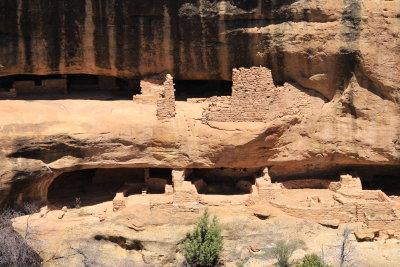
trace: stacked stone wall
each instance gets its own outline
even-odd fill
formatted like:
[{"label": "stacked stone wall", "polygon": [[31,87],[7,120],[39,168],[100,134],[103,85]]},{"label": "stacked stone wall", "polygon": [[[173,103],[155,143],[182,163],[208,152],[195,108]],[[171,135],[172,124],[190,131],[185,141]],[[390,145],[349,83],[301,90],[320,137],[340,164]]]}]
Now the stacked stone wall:
[{"label": "stacked stone wall", "polygon": [[377,229],[392,230],[398,232],[400,232],[400,221],[398,218],[397,220],[393,219],[378,219],[374,220],[368,220],[367,225],[370,228]]},{"label": "stacked stone wall", "polygon": [[146,77],[146,78],[140,81],[140,83],[141,93],[137,95],[134,95],[133,99],[135,103],[140,104],[157,105],[157,102],[160,96],[160,94],[163,90],[163,84],[165,80],[165,74],[161,74],[159,75],[155,75],[150,77]]},{"label": "stacked stone wall", "polygon": [[359,203],[357,204],[357,208],[366,214],[370,216],[378,215],[393,216],[394,216],[392,209],[392,204],[389,202],[368,202],[364,203]]},{"label": "stacked stone wall", "polygon": [[294,87],[293,85],[287,84],[277,87],[274,84],[271,71],[264,67],[254,67],[247,69],[245,68],[233,69],[232,80],[233,78],[232,97],[214,97],[210,98],[210,105],[204,109],[203,116],[203,122],[211,121],[228,122],[245,122],[249,121],[253,122],[270,121],[288,115],[297,115],[302,111],[304,113],[319,101],[322,105],[323,100],[320,98],[309,98],[310,95],[316,96],[317,94],[309,90]]},{"label": "stacked stone wall", "polygon": [[389,202],[391,201],[389,197],[384,193],[380,190],[363,190],[364,199],[366,200],[370,200],[384,202]]},{"label": "stacked stone wall", "polygon": [[353,222],[357,220],[356,211],[356,206],[352,204],[346,204],[342,206],[338,207],[328,208],[305,208],[279,204],[271,201],[270,203],[274,206],[280,209],[290,215],[295,217],[302,218],[308,220],[317,221],[337,219],[342,223]]},{"label": "stacked stone wall", "polygon": [[[340,223],[357,222],[362,222],[371,228],[382,229],[388,229],[396,231],[400,231],[400,220],[393,208],[391,202],[353,202],[344,203],[344,204],[336,207],[326,208],[309,208],[280,204],[270,200],[271,204],[288,214],[295,217],[318,222],[320,221],[327,220],[338,219]],[[378,190],[377,194],[379,194]]]},{"label": "stacked stone wall", "polygon": [[176,112],[175,109],[175,91],[174,86],[173,79],[171,75],[167,74],[164,81],[162,91],[161,91],[159,99],[157,101],[157,118],[160,119],[167,119],[175,117]]},{"label": "stacked stone wall", "polygon": [[36,85],[34,81],[20,81],[14,82],[14,87],[16,90],[18,95],[23,94],[46,94],[63,93],[67,93],[67,80],[65,79],[50,79],[48,80],[43,80],[41,81],[41,85]]},{"label": "stacked stone wall", "polygon": [[320,179],[296,179],[298,180],[294,180],[282,181],[283,186],[288,189],[313,188],[327,189],[329,188],[332,181],[328,180]]},{"label": "stacked stone wall", "polygon": [[12,88],[8,91],[4,91],[0,90],[0,99],[15,98],[17,96],[17,92],[15,88]]},{"label": "stacked stone wall", "polygon": [[117,90],[118,88],[118,86],[116,82],[116,78],[115,77],[103,76],[99,76],[98,79],[98,86],[100,90]]}]

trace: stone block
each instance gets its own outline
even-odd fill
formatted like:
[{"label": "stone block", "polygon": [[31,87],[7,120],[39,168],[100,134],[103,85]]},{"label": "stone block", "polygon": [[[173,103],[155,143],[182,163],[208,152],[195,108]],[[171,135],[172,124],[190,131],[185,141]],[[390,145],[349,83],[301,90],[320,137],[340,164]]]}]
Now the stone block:
[{"label": "stone block", "polygon": [[124,192],[118,192],[113,200],[113,209],[114,211],[118,211],[126,207],[126,198],[123,193]]},{"label": "stone block", "polygon": [[4,99],[13,98],[17,97],[17,92],[15,88],[11,88],[10,90],[0,90],[0,99]]},{"label": "stone block", "polygon": [[269,208],[265,206],[262,206],[258,205],[256,206],[252,206],[251,209],[253,212],[254,216],[258,217],[259,219],[263,220],[267,219],[271,217],[271,212]]},{"label": "stone block", "polygon": [[330,220],[321,220],[318,222],[320,225],[336,229],[339,227],[340,221],[337,219],[334,219]]},{"label": "stone block", "polygon": [[377,229],[365,228],[363,229],[359,229],[354,232],[357,241],[372,241],[377,237],[379,236],[379,230]]}]

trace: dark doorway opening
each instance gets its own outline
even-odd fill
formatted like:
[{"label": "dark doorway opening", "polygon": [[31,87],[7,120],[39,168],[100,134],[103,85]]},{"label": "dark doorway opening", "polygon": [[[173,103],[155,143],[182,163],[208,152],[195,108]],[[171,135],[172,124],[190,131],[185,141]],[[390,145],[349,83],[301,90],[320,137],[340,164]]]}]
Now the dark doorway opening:
[{"label": "dark doorway opening", "polygon": [[154,194],[161,194],[165,193],[166,186],[168,185],[172,185],[172,169],[168,168],[150,168],[149,171],[149,177],[145,177],[145,179],[147,187],[148,192]]},{"label": "dark doorway opening", "polygon": [[175,97],[177,101],[186,101],[190,98],[209,98],[215,96],[232,96],[232,82],[223,80],[174,80],[175,88]]},{"label": "dark doorway opening", "polygon": [[218,195],[239,195],[248,194],[252,192],[252,186],[255,183],[254,174],[258,172],[258,169],[236,168],[219,168],[217,169],[194,169],[187,179],[193,183],[196,187],[197,191],[201,194]]},{"label": "dark doorway opening", "polygon": [[66,206],[74,208],[77,204],[80,206],[87,206],[113,200],[119,189],[126,185],[129,185],[129,190],[128,194],[140,194],[142,190],[146,185],[144,178],[145,169],[141,168],[111,168],[107,169],[91,169],[66,172],[55,178],[49,187],[48,192],[48,201],[52,204],[59,206]]}]

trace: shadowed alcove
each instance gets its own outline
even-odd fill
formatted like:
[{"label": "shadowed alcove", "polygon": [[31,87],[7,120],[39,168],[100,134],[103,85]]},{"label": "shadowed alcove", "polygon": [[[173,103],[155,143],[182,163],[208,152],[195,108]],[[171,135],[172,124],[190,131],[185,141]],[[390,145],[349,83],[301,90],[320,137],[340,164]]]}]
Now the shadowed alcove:
[{"label": "shadowed alcove", "polygon": [[125,79],[109,76],[86,74],[68,74],[64,75],[16,75],[0,77],[0,99],[46,100],[69,99],[116,100],[132,99],[133,95],[139,93],[140,89],[139,80],[133,79]]},{"label": "shadowed alcove", "polygon": [[393,174],[392,175],[386,174],[378,174],[372,175],[372,177],[368,179],[363,181],[363,189],[370,190],[380,190],[387,194],[389,196],[400,196],[400,171],[397,175]]},{"label": "shadowed alcove", "polygon": [[232,96],[232,82],[223,80],[174,80],[175,88],[175,97],[177,101],[186,101],[190,98],[208,98],[214,96]]},{"label": "shadowed alcove", "polygon": [[118,190],[126,184],[129,183],[130,187],[129,194],[139,194],[146,185],[144,178],[145,168],[110,168],[108,169],[93,169],[81,170],[70,172],[66,172],[57,177],[50,185],[48,191],[48,201],[53,204],[58,205],[63,205],[72,207],[78,203],[79,201],[81,206],[87,206],[113,200]]},{"label": "shadowed alcove", "polygon": [[201,194],[212,195],[235,195],[248,194],[252,192],[252,186],[254,183],[254,174],[258,172],[258,169],[236,168],[216,168],[214,169],[193,169],[187,180],[192,182],[196,187],[197,191]]}]

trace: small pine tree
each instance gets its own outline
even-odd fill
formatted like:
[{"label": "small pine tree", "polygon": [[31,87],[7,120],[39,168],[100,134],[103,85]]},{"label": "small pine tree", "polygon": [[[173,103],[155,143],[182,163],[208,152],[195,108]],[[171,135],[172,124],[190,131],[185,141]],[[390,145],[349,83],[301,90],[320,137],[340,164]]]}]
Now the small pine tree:
[{"label": "small pine tree", "polygon": [[221,234],[221,230],[218,219],[215,215],[210,222],[210,216],[207,210],[206,210],[198,222],[195,228],[192,232],[188,233],[186,239],[184,243],[184,254],[187,261],[193,266],[211,266],[215,264],[221,252],[223,247],[223,243]]},{"label": "small pine tree", "polygon": [[325,265],[322,261],[320,257],[315,254],[311,254],[309,255],[305,255],[302,263],[297,265],[296,267],[332,267],[329,265]]}]

